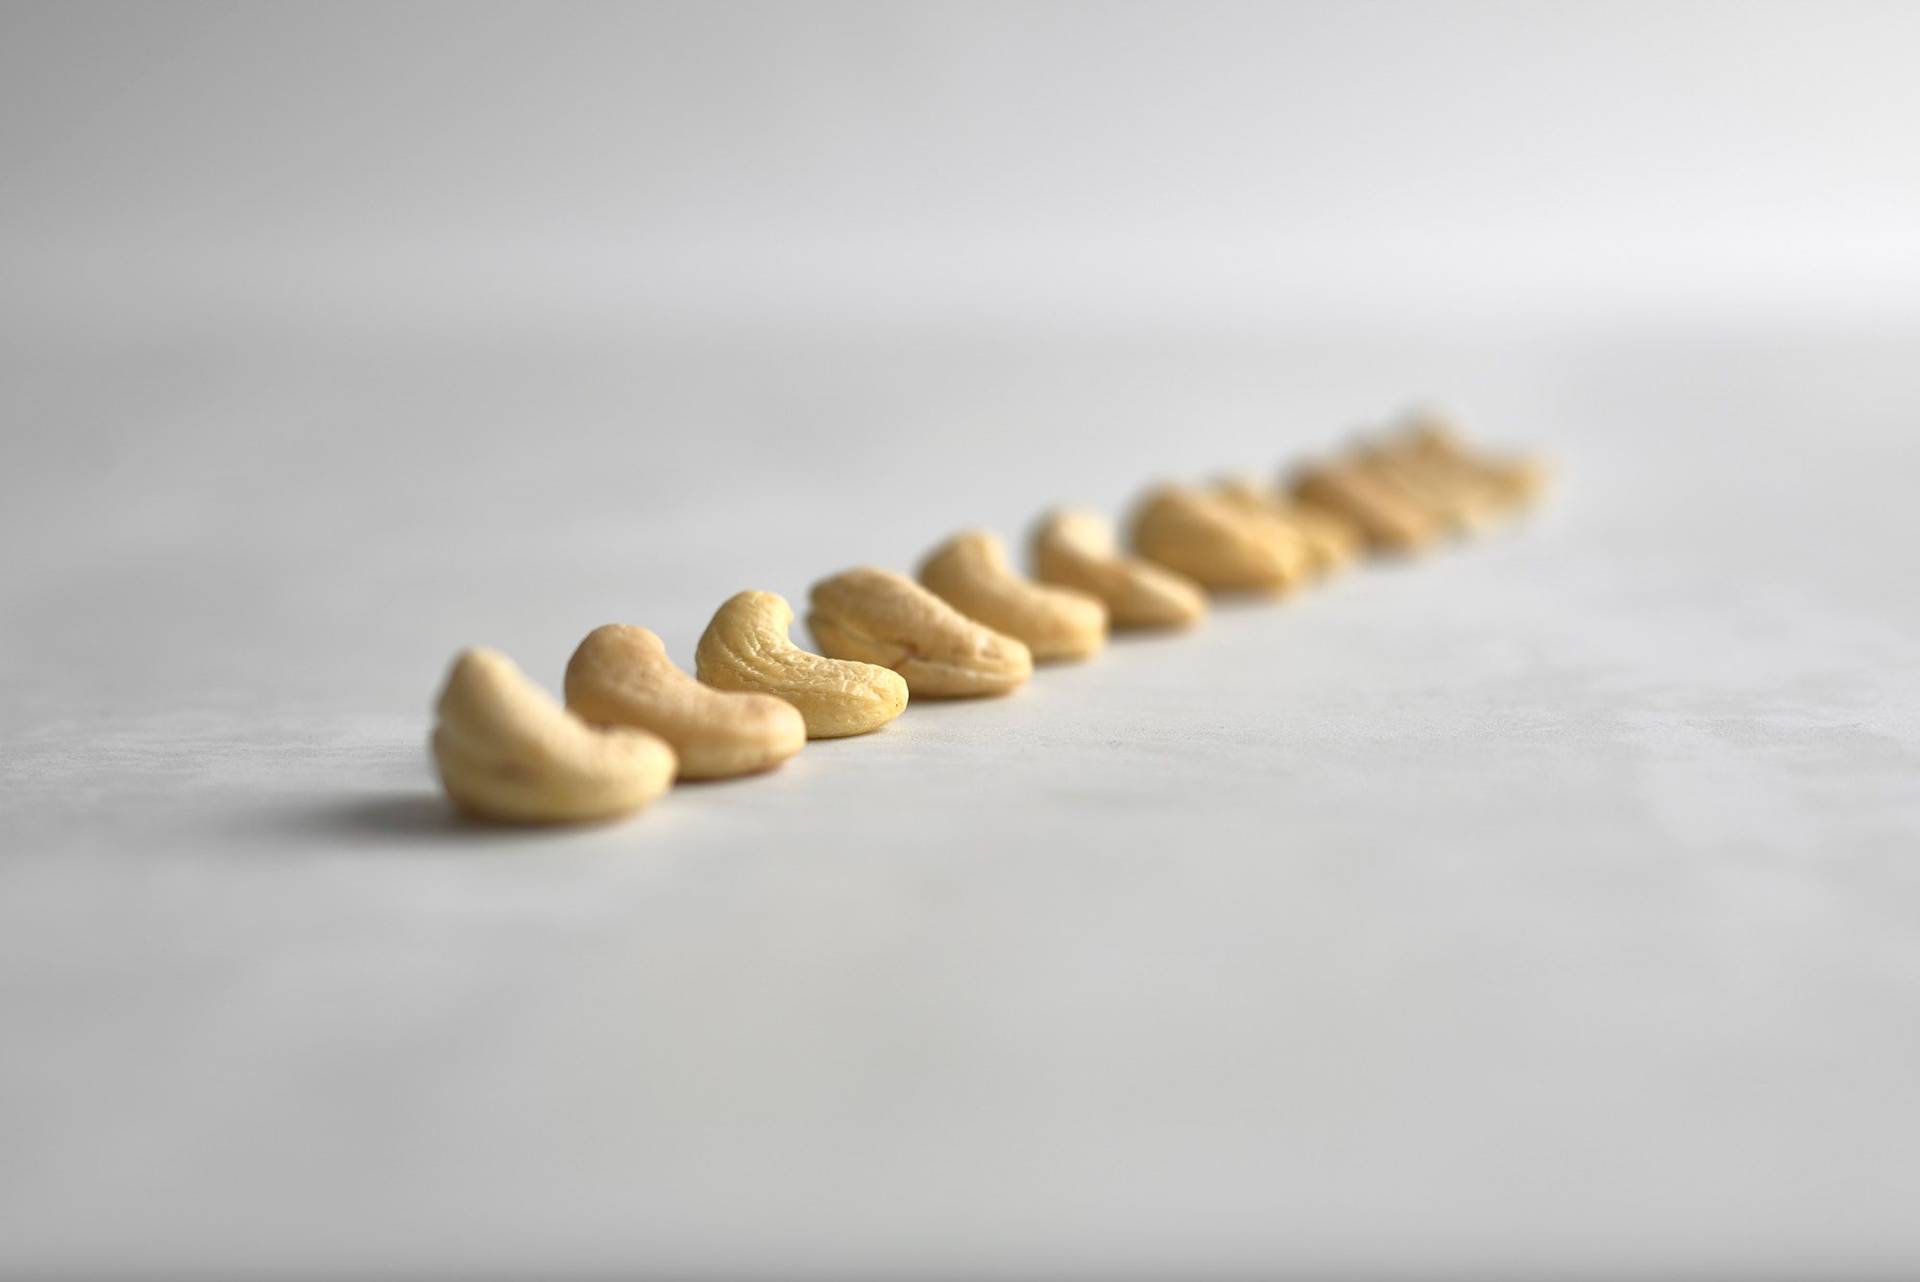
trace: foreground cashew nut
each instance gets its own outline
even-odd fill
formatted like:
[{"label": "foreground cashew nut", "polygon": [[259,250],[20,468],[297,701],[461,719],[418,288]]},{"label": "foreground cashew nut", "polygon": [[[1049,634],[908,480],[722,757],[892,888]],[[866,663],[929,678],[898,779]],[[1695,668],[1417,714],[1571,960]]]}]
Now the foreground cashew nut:
[{"label": "foreground cashew nut", "polygon": [[975,531],[958,534],[932,551],[919,568],[919,581],[965,615],[1027,644],[1036,660],[1081,659],[1098,652],[1105,643],[1108,620],[1106,607],[1097,599],[1079,591],[1035,583],[1019,575],[1010,565],[1001,542],[989,533]]},{"label": "foreground cashew nut", "polygon": [[697,681],[672,662],[660,637],[645,628],[614,624],[597,628],[582,641],[566,667],[564,686],[567,709],[594,724],[631,726],[652,732],[668,742],[678,756],[681,779],[716,779],[767,770],[790,758],[804,746],[807,735],[804,719],[794,706],[772,695],[723,691]]},{"label": "foreground cashew nut", "polygon": [[914,697],[960,697],[1001,694],[1018,687],[1032,675],[1033,657],[1025,644],[970,619],[925,588],[901,575],[863,566],[824,579],[811,588],[808,625],[823,653],[834,658],[877,664],[900,673]]},{"label": "foreground cashew nut", "polygon": [[1136,507],[1129,527],[1133,549],[1148,559],[1190,578],[1211,592],[1286,592],[1306,578],[1310,564],[1308,551],[1298,536],[1286,531],[1284,537],[1270,525],[1252,517],[1216,495],[1171,484],[1151,490]]},{"label": "foreground cashew nut", "polygon": [[1203,617],[1207,608],[1203,591],[1191,579],[1142,558],[1124,555],[1118,549],[1111,524],[1102,517],[1085,511],[1059,510],[1044,515],[1032,534],[1032,554],[1036,577],[1046,583],[1085,591],[1104,602],[1115,628],[1187,627]]},{"label": "foreground cashew nut", "polygon": [[716,613],[695,649],[698,679],[722,690],[755,691],[777,696],[800,710],[809,739],[859,735],[876,729],[898,716],[908,703],[908,685],[898,673],[874,664],[829,658],[799,649],[788,638],[794,612],[784,598],[769,592],[744,591],[728,599]]},{"label": "foreground cashew nut", "polygon": [[677,766],[674,751],[662,738],[643,730],[624,728],[596,729],[563,708],[525,677],[506,656],[490,649],[465,650],[455,661],[439,700],[431,747],[445,791],[460,808],[483,818],[515,822],[569,822],[609,818],[643,807],[670,787]]}]

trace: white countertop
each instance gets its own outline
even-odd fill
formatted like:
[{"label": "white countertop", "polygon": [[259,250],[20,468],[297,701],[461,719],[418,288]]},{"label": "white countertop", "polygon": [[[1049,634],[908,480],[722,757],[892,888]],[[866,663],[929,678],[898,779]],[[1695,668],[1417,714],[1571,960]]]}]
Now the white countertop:
[{"label": "white countertop", "polygon": [[[6,357],[0,513],[0,1268],[306,1275],[355,1272],[1098,1273],[1171,1267],[1264,1272],[1920,1270],[1920,590],[1919,389],[1910,334],[1695,329],[1374,337],[1034,336],[938,327],[889,334],[280,330],[267,326],[21,338]],[[862,561],[902,569],[957,527],[1019,528],[1056,501],[1116,508],[1149,478],[1275,467],[1419,396],[1456,403],[1487,441],[1548,449],[1564,477],[1537,518],[1413,564],[1368,568],[1282,605],[1225,608],[1191,637],[1125,641],[1004,701],[916,705],[880,735],[813,745],[773,777],[678,789],[635,821],[566,833],[484,831],[450,819],[425,761],[428,702],[457,647],[498,645],[552,690],[576,639],[609,620],[653,627],[683,663],[713,607],[745,586],[802,597],[811,579]]]}]

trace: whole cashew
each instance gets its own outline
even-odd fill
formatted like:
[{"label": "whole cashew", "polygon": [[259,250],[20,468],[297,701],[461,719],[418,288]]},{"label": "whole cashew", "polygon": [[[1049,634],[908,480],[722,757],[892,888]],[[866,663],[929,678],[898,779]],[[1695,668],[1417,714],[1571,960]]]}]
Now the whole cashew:
[{"label": "whole cashew", "polygon": [[718,610],[696,646],[696,669],[700,680],[719,689],[761,692],[779,697],[800,710],[809,738],[839,737],[872,732],[898,716],[908,703],[908,685],[898,673],[877,665],[825,657],[799,649],[788,639],[794,613],[785,599],[774,593],[746,590],[728,599]]},{"label": "whole cashew", "polygon": [[1228,476],[1215,483],[1213,493],[1229,505],[1256,521],[1285,532],[1284,536],[1298,540],[1304,549],[1310,570],[1319,575],[1329,574],[1348,565],[1358,553],[1360,535],[1352,526],[1325,513],[1302,508],[1289,502],[1280,492],[1263,487],[1243,476]]},{"label": "whole cashew", "polygon": [[1142,558],[1120,553],[1110,521],[1091,512],[1058,509],[1043,516],[1032,533],[1031,546],[1036,577],[1046,583],[1091,593],[1106,605],[1114,628],[1173,628],[1189,626],[1204,616],[1207,608],[1204,592],[1190,579]]},{"label": "whole cashew", "polygon": [[1146,494],[1133,513],[1130,536],[1134,550],[1154,562],[1185,575],[1212,592],[1287,592],[1305,580],[1310,568],[1309,554],[1301,539],[1290,531],[1281,538],[1271,525],[1251,517],[1214,494],[1179,486],[1161,486]]},{"label": "whole cashew", "polygon": [[1007,693],[1025,682],[1033,671],[1033,657],[1025,644],[970,619],[925,588],[901,575],[862,566],[817,582],[811,590],[808,626],[822,652],[834,658],[872,662],[900,673],[913,697],[964,697]]},{"label": "whole cashew", "polygon": [[1301,506],[1328,512],[1356,527],[1371,550],[1406,554],[1426,546],[1441,533],[1427,514],[1365,470],[1342,462],[1311,465],[1294,473],[1290,489]]},{"label": "whole cashew", "polygon": [[438,700],[432,751],[444,789],[459,808],[486,819],[532,823],[587,821],[613,817],[644,806],[669,788],[676,769],[675,753],[665,740],[647,731],[627,728],[596,729],[564,709],[525,677],[509,658],[494,650],[474,649],[459,654]]},{"label": "whole cashew", "polygon": [[1452,422],[1437,413],[1428,411],[1409,415],[1397,440],[1400,450],[1462,485],[1477,486],[1501,509],[1527,505],[1541,494],[1550,476],[1545,461],[1531,455],[1492,459],[1465,446]]},{"label": "whole cashew", "polygon": [[1083,659],[1099,651],[1105,642],[1108,620],[1106,607],[1095,597],[1071,589],[1042,585],[1021,577],[1009,564],[1002,543],[992,534],[976,531],[959,534],[937,547],[921,564],[918,577],[925,586],[967,616],[1025,643],[1037,661]]},{"label": "whole cashew", "polygon": [[612,624],[595,629],[579,645],[566,667],[564,687],[567,708],[592,724],[632,726],[655,733],[672,745],[679,759],[679,777],[686,779],[719,779],[771,769],[801,750],[807,737],[804,719],[795,707],[774,695],[723,691],[701,683],[672,662],[660,637],[645,628]]},{"label": "whole cashew", "polygon": [[1468,533],[1484,526],[1505,506],[1477,474],[1436,466],[1435,460],[1415,456],[1400,440],[1363,445],[1349,456],[1349,465],[1364,473],[1383,488],[1422,512],[1437,528],[1456,533]]}]

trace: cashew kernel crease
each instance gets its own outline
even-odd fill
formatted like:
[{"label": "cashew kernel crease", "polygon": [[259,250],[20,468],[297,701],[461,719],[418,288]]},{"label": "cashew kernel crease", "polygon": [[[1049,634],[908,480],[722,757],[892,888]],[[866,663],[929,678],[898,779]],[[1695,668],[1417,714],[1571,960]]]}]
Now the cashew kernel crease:
[{"label": "cashew kernel crease", "polygon": [[722,604],[700,639],[696,651],[696,672],[701,681],[722,690],[761,692],[781,698],[801,712],[809,739],[867,734],[896,718],[907,705],[910,692],[902,675],[877,664],[826,657],[797,648],[788,636],[794,615],[787,601],[776,593],[749,590],[738,593]]},{"label": "cashew kernel crease", "polygon": [[659,636],[645,628],[611,623],[594,630],[579,644],[567,666],[563,685],[567,708],[593,724],[633,726],[657,734],[671,745],[678,756],[681,779],[718,779],[770,770],[800,751],[808,737],[803,716],[793,705],[771,694],[719,690],[695,679],[673,662]]},{"label": "cashew kernel crease", "polygon": [[982,531],[969,531],[953,537],[933,550],[918,567],[919,582],[964,615],[1026,644],[1036,661],[1087,659],[1105,645],[1108,626],[1107,610],[1098,598],[1078,590],[1038,583],[1021,576],[1011,567],[999,538]]},{"label": "cashew kernel crease", "polygon": [[1033,673],[1033,657],[1026,644],[965,616],[937,595],[904,576],[871,567],[856,567],[820,581],[811,588],[808,626],[822,652],[830,657],[874,663],[900,673],[913,696],[946,698],[1004,694],[1023,684]]}]

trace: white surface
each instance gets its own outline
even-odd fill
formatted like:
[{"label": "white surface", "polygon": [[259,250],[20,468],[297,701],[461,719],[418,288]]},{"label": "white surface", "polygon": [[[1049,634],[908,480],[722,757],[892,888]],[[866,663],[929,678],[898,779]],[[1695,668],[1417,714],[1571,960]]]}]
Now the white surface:
[{"label": "white surface", "polygon": [[[872,1271],[1196,1265],[1351,1269],[1913,1267],[1920,1117],[1914,547],[1915,386],[1899,344],[1669,337],[1630,344],[1000,344],[931,335],[915,341],[625,342],[598,350],[255,343],[210,377],[190,354],[123,350],[51,357],[8,371],[17,422],[52,404],[74,425],[6,483],[4,798],[1,1258],[16,1271],[55,1263],[310,1272],[373,1266]],[[814,745],[775,777],[679,790],[634,823],[564,834],[493,834],[447,820],[423,759],[427,701],[454,647],[497,643],[550,685],[580,634],[613,618],[657,627],[683,661],[713,604],[748,584],[799,595],[813,576],[865,559],[898,566],[963,522],[1012,528],[1048,501],[1116,502],[1148,475],[1267,463],[1330,439],[1339,414],[1442,377],[1499,433],[1556,450],[1569,478],[1538,521],[1407,567],[1371,569],[1280,607],[1227,609],[1191,638],[1127,641],[1006,701],[918,706],[877,737]],[[834,451],[803,449],[795,431],[829,420]]]},{"label": "white surface", "polygon": [[[140,1275],[1001,1274],[1910,1275],[1920,1271],[1920,671],[1919,198],[1913,5],[1664,4],[1187,6],[8,6],[0,27],[0,1272]],[[815,577],[866,560],[900,568],[964,524],[1013,532],[1050,503],[1117,507],[1148,478],[1272,466],[1424,397],[1452,401],[1489,440],[1550,450],[1566,480],[1537,520],[1412,566],[1365,571],[1283,606],[1226,610],[1191,638],[1130,642],[999,703],[918,707],[873,739],[814,745],[772,778],[679,790],[632,824],[528,836],[452,824],[426,769],[427,704],[457,647],[499,645],[551,687],[581,634],[612,619],[655,627],[683,661],[715,604],[746,585],[800,596]]]}]

